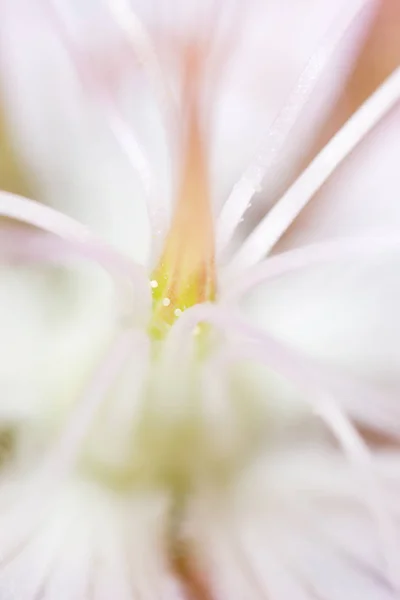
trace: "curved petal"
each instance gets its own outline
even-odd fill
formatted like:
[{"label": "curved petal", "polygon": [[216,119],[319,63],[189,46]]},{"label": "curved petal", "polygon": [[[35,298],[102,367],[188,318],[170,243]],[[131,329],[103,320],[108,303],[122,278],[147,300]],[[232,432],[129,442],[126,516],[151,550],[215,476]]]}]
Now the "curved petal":
[{"label": "curved petal", "polygon": [[138,494],[136,498],[102,490],[96,483],[88,484],[76,478],[64,486],[58,495],[54,497],[45,523],[15,555],[6,557],[0,565],[0,593],[2,598],[9,600],[30,600],[40,594],[46,600],[69,600],[73,598],[92,598],[96,600],[105,600],[117,593],[120,600],[131,600],[134,596],[174,598],[173,579],[168,571],[163,551],[163,539],[167,510],[167,501],[159,494]]},{"label": "curved petal", "polygon": [[82,380],[90,371],[98,357],[98,353],[108,342],[118,315],[114,292],[108,280],[95,271],[84,269],[69,273],[59,269],[25,268],[20,267],[1,267],[0,318],[1,337],[0,346],[0,417],[2,426],[15,426],[32,421],[44,422],[51,414],[53,418],[71,404],[80,388]]},{"label": "curved petal", "polygon": [[[220,213],[218,227],[218,242],[221,250],[229,240],[236,226],[241,222],[254,196],[263,187],[268,189],[268,195],[279,179],[291,178],[293,165],[310,142],[343,86],[353,63],[357,56],[376,12],[378,2],[361,2],[349,3],[338,8],[329,27],[325,24],[322,16],[316,28],[321,38],[317,40],[303,71],[299,72],[299,79],[288,97],[281,106],[277,116],[268,129],[250,165],[235,185]],[[273,23],[281,36],[288,24],[283,26]],[[278,170],[285,171],[277,176]],[[275,41],[275,45],[279,47],[279,42]]]},{"label": "curved petal", "polygon": [[[361,597],[376,600],[394,600],[397,596],[396,581],[391,581],[374,524],[365,508],[357,479],[351,469],[334,455],[325,453],[317,446],[313,449],[299,449],[280,454],[273,452],[263,458],[255,468],[246,473],[240,485],[221,496],[211,495],[193,503],[189,517],[192,546],[199,569],[208,574],[212,595],[219,600],[227,596],[234,599],[246,597],[280,599],[289,597],[300,600],[343,600]],[[397,540],[399,531],[398,523],[394,517],[394,532]]]},{"label": "curved petal", "polygon": [[323,363],[338,367],[356,376],[393,391],[400,390],[399,368],[400,356],[398,342],[399,330],[398,308],[400,300],[400,281],[398,277],[399,257],[388,256],[319,267],[312,267],[271,282],[253,294],[244,302],[243,307],[249,318],[259,326],[287,344],[309,356],[313,356]]},{"label": "curved petal", "polygon": [[134,171],[107,127],[100,107],[84,93],[65,46],[40,6],[19,1],[2,3],[1,12],[2,42],[2,74],[6,107],[12,130],[22,156],[30,167],[45,200],[91,227],[140,262],[145,262],[149,251],[150,234],[144,193]]},{"label": "curved petal", "polygon": [[371,229],[382,227],[400,227],[400,204],[396,192],[400,186],[400,177],[396,158],[400,151],[400,145],[398,133],[400,122],[400,109],[396,106],[385,119],[377,125],[374,129],[335,172],[300,215],[298,219],[277,247],[277,251],[311,242],[354,234],[366,233]]},{"label": "curved petal", "polygon": [[[367,260],[354,261],[317,268],[313,267],[304,272],[285,276],[281,281],[271,282],[254,295],[248,306],[248,314],[262,326],[294,346],[321,358],[340,365],[366,377],[374,379],[384,386],[399,388],[399,371],[400,357],[397,340],[399,333],[398,307],[400,298],[400,284],[398,276],[398,261],[394,255],[385,259],[372,257]],[[392,231],[400,228],[400,205],[396,191],[400,185],[397,157],[400,151],[398,135],[399,110],[395,109],[367,138],[352,154],[331,178],[294,223],[288,233],[277,246],[276,251],[295,248],[313,242],[336,240],[353,235],[373,235],[389,227]]]}]

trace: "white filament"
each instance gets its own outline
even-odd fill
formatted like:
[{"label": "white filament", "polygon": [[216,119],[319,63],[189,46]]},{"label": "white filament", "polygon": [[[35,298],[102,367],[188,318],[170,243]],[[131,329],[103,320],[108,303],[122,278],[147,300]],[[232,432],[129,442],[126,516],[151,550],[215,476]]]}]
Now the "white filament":
[{"label": "white filament", "polygon": [[186,310],[172,327],[169,335],[165,342],[164,367],[167,373],[178,363],[182,367],[193,358],[193,333],[198,323],[205,322],[212,324],[231,339],[240,339],[244,342],[256,342],[268,349],[269,355],[274,357],[280,370],[286,365],[288,376],[292,377],[295,371],[297,377],[307,385],[311,383],[335,395],[335,398],[339,398],[345,411],[358,421],[375,430],[380,430],[386,435],[399,437],[400,410],[396,395],[381,391],[330,367],[298,352],[282,343],[269,334],[248,323],[235,312],[224,306],[219,308],[210,304],[201,304]]},{"label": "white filament", "polygon": [[147,314],[150,307],[150,290],[144,269],[122,255],[98,238],[80,223],[56,210],[29,199],[8,192],[0,191],[0,215],[31,225],[56,236],[69,243],[79,254],[89,256],[113,274],[127,278],[130,283],[134,285],[137,308],[142,316]]},{"label": "white filament", "polygon": [[[171,151],[174,147],[173,134],[176,130],[177,120],[177,106],[171,90],[158,59],[152,40],[144,25],[132,8],[128,0],[105,0],[111,15],[117,25],[127,38],[146,75],[159,107],[162,116],[167,138]],[[144,153],[130,129],[117,115],[110,115],[110,126],[135,169],[140,171],[142,182],[146,190],[149,214],[153,230],[160,234],[153,239],[153,245],[160,243],[166,231],[168,219],[168,214],[161,201],[162,195],[156,184],[157,179],[152,172]],[[153,255],[158,256],[159,247],[153,247]]]},{"label": "white filament", "polygon": [[[94,100],[102,113],[112,134],[128,160],[130,165],[137,176],[145,194],[149,218],[153,229],[163,233],[166,228],[166,211],[162,209],[161,196],[156,184],[157,178],[151,165],[145,150],[139,142],[130,124],[126,123],[113,98],[112,90],[98,88]],[[82,64],[75,42],[78,35],[70,9],[66,8],[65,3],[55,0],[49,0],[55,11],[56,25],[62,40],[69,52],[77,73],[80,77],[80,84],[87,89],[82,72]],[[150,41],[146,37],[145,32],[141,30],[138,22],[137,27],[141,32],[140,42],[139,46],[144,48],[141,53],[142,57],[151,53]],[[113,2],[112,6],[113,14],[121,12]],[[153,65],[154,59],[145,61],[145,65]],[[135,19],[132,13],[131,19]]]},{"label": "white filament", "polygon": [[[124,153],[133,169],[137,173],[143,189],[145,193],[147,209],[151,226],[153,232],[158,232],[159,236],[153,236],[152,241],[153,246],[165,234],[167,221],[167,211],[164,206],[163,195],[156,183],[156,177],[148,161],[145,153],[134,133],[122,116],[111,103],[104,102],[103,108],[108,120],[108,125],[117,142]],[[157,254],[158,248],[153,248],[153,254]]]},{"label": "white filament", "polygon": [[159,103],[161,111],[164,116],[166,125],[174,123],[177,116],[175,102],[172,93],[157,57],[151,38],[144,25],[136,14],[132,9],[128,0],[106,0],[108,8],[117,25],[124,32],[143,68],[144,68],[155,96]]},{"label": "white filament", "polygon": [[268,131],[264,142],[259,150],[255,159],[235,185],[223,207],[217,223],[217,229],[218,251],[221,252],[227,245],[247,208],[252,197],[259,189],[265,177],[275,165],[286,141],[295,123],[310,97],[320,77],[341,39],[362,10],[369,6],[375,7],[377,3],[373,1],[358,0],[354,2],[346,3],[339,17],[310,58],[306,67],[299,79],[286,104],[280,112]]},{"label": "white filament", "polygon": [[250,268],[242,279],[234,278],[227,282],[222,292],[222,302],[236,302],[258,285],[270,280],[298,270],[334,262],[378,257],[379,253],[400,252],[400,232],[389,230],[385,232],[379,232],[366,236],[335,240],[313,244],[269,257],[264,261]]},{"label": "white filament", "polygon": [[393,108],[400,98],[400,68],[398,68],[361,107],[323,149],[264,218],[250,235],[233,257],[229,269],[245,269],[257,263],[270,252],[273,247],[320,188],[340,164],[381,119]]}]

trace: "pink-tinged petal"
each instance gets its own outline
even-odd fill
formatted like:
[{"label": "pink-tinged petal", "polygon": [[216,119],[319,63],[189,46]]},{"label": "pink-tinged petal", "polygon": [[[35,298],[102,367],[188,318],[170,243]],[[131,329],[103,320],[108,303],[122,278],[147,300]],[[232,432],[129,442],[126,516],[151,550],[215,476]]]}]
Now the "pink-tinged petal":
[{"label": "pink-tinged petal", "polygon": [[[147,316],[150,300],[150,294],[144,269],[115,250],[80,223],[62,213],[31,200],[14,194],[0,191],[0,215],[37,228],[47,233],[54,234],[57,239],[52,243],[55,250],[58,242],[61,253],[69,249],[74,254],[90,258],[104,267],[119,278],[124,278],[136,288],[137,306],[142,316]],[[46,242],[51,253],[51,241],[39,237],[27,232],[25,241],[32,245],[33,254],[39,251],[45,256]],[[16,238],[14,242],[12,230],[5,232],[7,240],[4,244],[4,253],[12,251],[13,244],[18,254],[18,243],[21,239],[21,231],[15,233]],[[45,247],[39,250],[42,241]],[[29,246],[26,252],[29,256]]]},{"label": "pink-tinged petal", "polygon": [[[18,426],[24,423],[38,423],[49,408],[53,418],[59,419],[59,415],[71,402],[80,388],[82,379],[87,376],[98,353],[110,339],[111,330],[117,321],[118,314],[114,293],[107,280],[100,278],[98,273],[87,269],[73,273],[18,267],[11,268],[2,266],[1,271],[2,283],[0,295],[1,308],[0,323],[2,334],[0,342],[0,412],[3,423]],[[71,377],[71,365],[76,369]],[[54,403],[54,398],[57,393],[58,403]]]},{"label": "pink-tinged petal", "polygon": [[[361,1],[342,6],[325,34],[317,44],[294,88],[265,135],[265,139],[258,148],[254,159],[237,183],[225,203],[219,216],[218,231],[219,250],[223,250],[241,221],[254,195],[261,190],[262,186],[271,192],[271,186],[276,178],[277,167],[284,167],[286,179],[291,172],[290,163],[294,159],[292,155],[295,146],[298,161],[299,148],[304,153],[305,144],[309,143],[340,92],[355,60],[377,10],[378,3]],[[299,127],[301,121],[303,130]],[[309,131],[312,122],[312,132]]]},{"label": "pink-tinged petal", "polygon": [[[249,304],[249,314],[273,334],[300,350],[377,382],[383,386],[399,389],[398,367],[399,363],[397,315],[399,288],[397,276],[398,266],[395,257],[369,259],[355,262],[349,256],[348,264],[312,269],[307,273],[289,275],[282,281],[268,284]],[[398,142],[396,134],[399,115],[396,108],[368,137],[331,178],[294,225],[277,249],[291,248],[317,241],[328,240],[327,244],[342,244],[343,236],[372,234],[371,243],[375,232],[399,225],[400,212],[395,192],[400,182],[396,160]],[[293,254],[300,253],[308,250],[299,248]],[[317,255],[310,263],[319,263]]]},{"label": "pink-tinged petal", "polygon": [[14,555],[2,555],[0,567],[0,592],[4,598],[12,600],[16,599],[29,600],[38,596],[41,591],[47,575],[53,568],[65,540],[71,527],[75,527],[76,516],[70,511],[59,515],[57,520],[49,519],[47,526],[41,530],[38,534],[29,540],[25,547],[18,549]]},{"label": "pink-tinged petal", "polygon": [[[289,597],[301,600],[313,600],[321,598],[328,600],[351,600],[359,595],[369,599],[396,600],[398,592],[388,573],[375,523],[366,509],[356,473],[338,459],[338,455],[325,453],[321,447],[310,448],[273,454],[246,473],[233,492],[216,496],[210,494],[194,501],[189,512],[187,529],[198,568],[208,575],[212,597],[219,599],[228,596],[233,599],[246,597],[280,599]],[[398,541],[398,523],[393,519],[393,533]]]},{"label": "pink-tinged petal", "polygon": [[259,286],[264,285],[275,279],[280,278],[294,272],[306,270],[316,265],[346,264],[350,261],[366,259],[374,260],[383,256],[389,257],[400,251],[400,231],[396,232],[393,228],[372,232],[368,235],[343,238],[312,244],[273,255],[247,271],[245,276],[239,280],[229,279],[223,280],[222,301],[227,302],[236,302],[240,300]]},{"label": "pink-tinged petal", "polygon": [[[356,377],[372,383],[383,391],[391,391],[395,398],[400,388],[399,369],[400,354],[397,341],[400,333],[397,315],[400,298],[400,283],[397,277],[399,259],[382,256],[360,260],[349,259],[346,263],[316,267],[288,275],[279,280],[272,281],[246,300],[243,307],[252,322],[298,352],[316,359],[333,368],[339,368]],[[376,414],[371,423],[386,419],[396,405],[394,400],[388,404],[384,401],[376,405]],[[365,401],[364,414],[370,413],[371,405]],[[363,410],[361,401],[359,407]]]},{"label": "pink-tinged petal", "polygon": [[129,0],[117,0],[117,2],[107,1],[108,11],[115,21],[115,23],[120,29],[131,49],[134,56],[139,63],[141,68],[145,73],[154,95],[158,101],[159,107],[163,117],[164,126],[167,130],[175,125],[178,117],[176,102],[173,92],[165,75],[154,44],[154,41],[143,23],[133,9]]},{"label": "pink-tinged petal", "polygon": [[[271,339],[264,337],[263,342],[256,343],[243,340],[235,344],[231,343],[228,350],[224,350],[206,366],[206,377],[214,386],[209,386],[205,392],[209,394],[208,400],[217,407],[224,405],[224,419],[212,419],[218,426],[210,428],[211,438],[215,435],[220,442],[227,438],[226,433],[235,434],[237,448],[240,435],[245,436],[245,424],[242,418],[241,429],[225,415],[235,412],[226,383],[229,379],[230,369],[243,368],[243,361],[249,360],[252,365],[259,363],[265,365],[262,405],[262,409],[252,402],[250,388],[248,389],[247,410],[258,411],[260,417],[269,421],[271,431],[279,431],[279,411],[274,407],[281,404],[281,414],[288,410],[283,392],[284,386],[277,390],[268,385],[270,370],[284,376],[291,384],[297,386],[298,394],[303,396],[303,411],[308,416],[307,438],[317,440],[312,428],[313,415],[320,418],[336,441],[346,459],[353,468],[360,487],[363,491],[365,505],[375,522],[389,579],[397,587],[397,572],[399,565],[395,557],[397,553],[397,540],[392,531],[392,519],[389,511],[391,506],[381,488],[382,482],[375,465],[373,455],[345,412],[347,411],[358,420],[363,421],[364,415],[362,411],[354,410],[354,402],[360,401],[385,410],[384,397],[370,392],[367,388],[349,383],[338,374],[336,383],[334,375],[316,364],[300,358]],[[297,429],[299,434],[304,426],[299,418],[298,411],[291,411],[296,413]],[[293,443],[296,438],[296,429],[290,429],[292,441],[287,437],[286,445]],[[291,421],[287,417],[282,429],[287,429]],[[253,432],[252,439],[256,439]]]},{"label": "pink-tinged petal", "polygon": [[[133,94],[127,93],[134,68],[138,62],[138,72],[144,75],[149,89],[150,99],[145,93],[145,102],[153,108],[150,115],[164,131],[165,142],[172,151],[177,124],[177,109],[169,86],[156,54],[153,41],[140,19],[125,0],[120,0],[103,7],[99,5],[83,27],[79,20],[80,10],[52,0],[43,0],[50,22],[69,55],[84,94],[103,118],[105,124],[111,132],[141,185],[141,192],[145,195],[147,210],[153,235],[152,242],[152,254],[157,254],[168,224],[167,195],[160,179],[160,166],[154,159],[153,149],[148,150],[142,142],[143,117],[150,130],[151,145],[158,149],[160,135],[152,130],[152,124],[147,122],[148,106],[140,106],[139,97],[143,96],[143,91],[136,85]],[[133,115],[125,114],[124,106],[130,106],[135,102],[135,113],[141,113],[136,124],[130,119]],[[118,57],[118,52],[126,45],[126,66],[122,56]],[[161,119],[152,113],[157,106]],[[101,31],[101,40],[95,39]],[[95,23],[98,32],[92,31]],[[121,97],[121,88],[125,92]]]},{"label": "pink-tinged petal", "polygon": [[[277,248],[277,250],[299,246],[310,242],[335,238],[352,234],[366,233],[372,229],[382,227],[397,227],[400,222],[400,206],[396,192],[400,184],[400,178],[397,166],[396,157],[400,150],[400,146],[397,133],[400,125],[400,112],[395,103],[391,111],[383,121],[379,123],[360,145],[350,155],[315,196]],[[392,77],[396,77],[397,70]]]},{"label": "pink-tinged petal", "polygon": [[[145,195],[137,175],[105,123],[100,106],[85,93],[68,49],[44,12],[22,1],[1,3],[2,51],[1,57],[4,94],[4,104],[19,152],[31,171],[39,189],[41,198],[82,221],[143,263],[149,254],[150,235]],[[128,126],[117,124],[128,153],[132,151],[135,139],[129,140],[130,130]]]},{"label": "pink-tinged petal", "polygon": [[[2,308],[0,316],[2,333],[0,348],[0,387],[2,394],[0,412],[6,423],[23,422],[27,419],[37,419],[49,400],[53,404],[54,393],[58,395],[58,402],[51,412],[59,418],[58,411],[70,404],[97,355],[109,340],[112,331],[122,316],[132,317],[132,290],[139,302],[136,323],[143,324],[146,318],[150,293],[147,279],[131,261],[109,248],[81,225],[49,208],[24,198],[1,192],[0,213],[43,229],[52,235],[46,235],[33,229],[4,227],[1,234],[0,251],[3,262],[17,262],[19,268],[14,271],[3,265]],[[76,264],[69,272],[59,270],[57,280],[55,274],[37,267],[30,271],[21,267],[21,261],[63,264],[72,255],[74,259],[85,257],[100,263],[108,270],[119,272],[114,287],[108,277],[87,265]],[[71,365],[75,365],[75,376],[71,378]],[[140,305],[147,307],[140,318]],[[125,284],[133,276],[135,283]]]},{"label": "pink-tinged petal", "polygon": [[[146,372],[148,352],[147,340],[143,334],[127,332],[118,337],[94,373],[72,413],[70,422],[62,433],[52,452],[47,455],[43,467],[43,476],[50,479],[50,484],[55,483],[51,480],[54,478],[56,483],[67,475],[75,465],[78,456],[82,449],[82,445],[95,419],[100,406],[113,384],[123,369],[128,359],[138,362],[143,371],[142,376]],[[139,396],[142,391],[140,385],[135,396]],[[132,397],[132,403],[138,405],[138,399]]]},{"label": "pink-tinged petal", "polygon": [[[269,161],[268,154],[269,145],[266,139],[270,127],[275,128],[274,135],[280,134],[272,124],[287,100],[305,66],[340,11],[341,7],[327,2],[316,2],[312,0],[304,3],[292,3],[288,6],[275,2],[270,3],[254,2],[244,10],[238,44],[234,48],[220,89],[221,97],[217,99],[215,125],[215,147],[213,153],[216,196],[219,208],[232,190],[232,186],[242,174],[245,166]],[[251,176],[250,189],[260,179],[250,167]],[[265,154],[261,157],[254,157],[261,147]],[[348,2],[346,10],[351,11],[356,4]],[[285,120],[282,114],[279,119],[281,127]],[[250,192],[246,187],[243,194]],[[303,27],[298,27],[300,21]],[[286,167],[291,170],[289,163]]]},{"label": "pink-tinged petal", "polygon": [[[330,364],[323,352],[315,357],[310,350],[306,353],[274,332],[276,337],[261,326],[254,326],[226,306],[218,307],[202,304],[189,309],[183,313],[173,327],[165,343],[165,351],[163,366],[165,377],[179,360],[182,367],[189,364],[194,355],[195,347],[193,343],[196,325],[202,322],[207,322],[223,332],[232,345],[236,343],[243,346],[244,359],[246,355],[246,344],[250,346],[249,358],[253,361],[259,362],[294,385],[294,398],[285,399],[285,386],[269,389],[270,381],[265,380],[265,396],[269,397],[269,393],[281,395],[284,401],[297,407],[305,404],[318,412],[326,394],[334,400],[341,409],[358,423],[391,437],[397,437],[400,414],[397,401],[397,394],[376,386],[377,373],[370,368],[365,382],[361,377],[365,374],[362,369],[357,371],[347,357],[347,363]],[[306,393],[306,400],[301,396]],[[371,385],[369,378],[375,383]]]},{"label": "pink-tinged petal", "polygon": [[91,553],[91,532],[86,530],[78,520],[77,527],[75,525],[72,536],[70,528],[69,535],[64,538],[62,546],[57,554],[51,571],[46,574],[46,583],[42,586],[43,594],[43,600],[69,600],[74,597],[86,600],[87,596],[90,591],[90,584],[93,577],[93,563]]},{"label": "pink-tinged petal", "polygon": [[[83,451],[83,444],[99,409],[116,378],[120,375],[126,361],[135,351],[142,355],[145,349],[135,335],[127,333],[117,339],[93,375],[91,381],[73,409],[70,419],[51,449],[46,453],[46,440],[43,445],[45,450],[38,451],[31,443],[34,436],[35,423],[30,423],[30,437],[27,433],[23,441],[25,445],[18,448],[18,455],[14,459],[14,470],[10,481],[18,480],[18,473],[27,473],[22,482],[19,496],[14,498],[11,504],[2,507],[0,518],[2,522],[0,538],[0,554],[7,560],[15,555],[43,524],[53,503],[54,498],[77,467],[77,462]],[[7,488],[7,477],[0,489]],[[42,429],[43,436],[43,423],[37,426]]]},{"label": "pink-tinged petal", "polygon": [[[357,146],[371,131],[396,105],[400,97],[400,67],[381,86],[363,105],[325,147],[272,208],[245,241],[233,257],[230,267],[232,269],[246,268],[258,262],[269,253],[333,173],[335,178],[335,171]],[[324,189],[323,201],[330,218],[329,223],[332,228],[338,223],[335,214],[341,203],[343,208],[342,227],[344,219],[359,217],[359,211],[351,213],[353,207],[360,209],[361,195],[351,200],[342,198],[342,202],[329,200],[329,196]],[[375,147],[374,160],[371,170],[375,172],[373,177],[378,177],[377,169],[383,168],[382,156],[375,152],[379,149]],[[310,228],[307,221],[307,228],[303,227],[300,234],[304,239]],[[346,194],[350,194],[349,184],[346,180]],[[341,193],[336,185],[334,195]],[[373,214],[383,214],[381,209]],[[364,206],[364,216],[368,208]],[[393,202],[388,205],[393,209]],[[343,168],[349,167],[346,162]]]},{"label": "pink-tinged petal", "polygon": [[118,598],[130,600],[136,596],[147,598],[180,598],[174,587],[173,576],[169,573],[163,546],[167,520],[168,502],[162,494],[145,494],[141,493],[121,495],[115,492],[107,492],[100,485],[75,478],[62,488],[53,500],[42,526],[7,562],[2,561],[0,565],[0,593],[2,598],[9,600],[32,600],[40,595],[46,600],[64,600],[77,597],[84,599],[108,600],[117,591]]},{"label": "pink-tinged petal", "polygon": [[399,259],[399,234],[391,229],[378,231],[374,234],[344,238],[313,244],[275,255],[249,270],[243,279],[229,282],[224,293],[226,303],[244,300],[242,305],[253,321],[293,347],[330,364],[339,366],[386,387],[399,385],[398,373],[399,355],[397,341],[397,302],[399,298],[399,285],[397,281],[397,267]]},{"label": "pink-tinged petal", "polygon": [[308,157],[304,156],[304,165],[306,165],[315,153],[320,149],[357,109],[368,96],[396,69],[400,62],[400,47],[398,33],[400,22],[400,7],[396,0],[382,0],[379,4],[378,13],[370,30],[365,44],[353,71],[329,117],[325,123],[316,142],[315,146]]},{"label": "pink-tinged petal", "polygon": [[225,302],[236,302],[244,298],[243,308],[257,324],[293,347],[332,365],[336,365],[387,387],[400,385],[398,378],[397,311],[398,291],[397,274],[399,234],[390,229],[374,234],[321,242],[275,255],[251,269],[241,281],[231,282],[226,287]]}]

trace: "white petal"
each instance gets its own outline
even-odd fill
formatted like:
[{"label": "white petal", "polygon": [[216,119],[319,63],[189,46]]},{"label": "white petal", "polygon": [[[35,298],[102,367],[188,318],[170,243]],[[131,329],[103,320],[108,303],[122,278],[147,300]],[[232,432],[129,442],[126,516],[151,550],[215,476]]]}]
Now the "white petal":
[{"label": "white petal", "polygon": [[254,322],[291,346],[324,363],[339,367],[352,374],[388,388],[399,386],[398,369],[400,357],[397,341],[399,337],[398,307],[400,299],[400,281],[397,276],[399,259],[391,256],[382,256],[372,261],[358,260],[315,268],[311,268],[285,276],[279,281],[272,281],[260,291],[255,291],[245,310]]},{"label": "white petal", "polygon": [[[219,247],[223,249],[234,229],[250,206],[254,195],[263,187],[267,195],[274,194],[274,187],[285,188],[293,174],[293,164],[302,156],[319,129],[319,125],[333,104],[344,83],[376,12],[377,3],[373,2],[352,2],[337,8],[335,15],[329,15],[332,21],[329,26],[325,19],[329,12],[325,9],[322,17],[318,17],[318,10],[313,9],[313,18],[318,18],[313,30],[319,33],[320,38],[314,41],[315,46],[309,49],[308,61],[299,69],[297,82],[286,98],[282,98],[279,112],[262,139],[262,143],[257,148],[249,166],[235,185],[220,214],[217,231]],[[268,14],[264,19],[276,27],[274,34],[268,37],[275,45],[273,54],[283,41],[274,39],[277,31],[280,37],[288,26],[286,18],[284,25],[275,24]],[[290,29],[292,35],[299,35],[299,29],[292,25]],[[258,125],[253,127],[256,132],[264,122],[258,115]],[[243,134],[239,147],[243,148]],[[259,196],[254,203],[263,201]],[[252,63],[257,64],[255,56]],[[285,71],[280,78],[285,77]],[[237,114],[234,123],[238,121]],[[235,152],[238,146],[234,144]],[[264,21],[260,15],[260,22]],[[301,51],[304,41],[300,46]]]},{"label": "white petal", "polygon": [[[206,496],[194,504],[190,522],[195,556],[203,571],[208,574],[211,589],[217,599],[228,597],[239,600],[249,597],[277,600],[290,598],[305,600],[317,598],[329,600],[345,600],[360,597],[383,600],[395,599],[397,595],[390,580],[376,525],[365,509],[363,496],[354,480],[355,473],[336,457],[323,454],[317,446],[315,453],[297,451],[293,454],[269,456],[236,487],[236,495]],[[399,540],[397,528],[392,533]]]},{"label": "white petal", "polygon": [[334,174],[299,217],[288,234],[277,247],[278,251],[285,248],[291,248],[316,241],[363,233],[382,227],[400,227],[400,207],[397,197],[397,191],[400,186],[400,178],[396,157],[400,151],[400,144],[397,133],[400,114],[397,107],[377,126]]},{"label": "white petal", "polygon": [[1,271],[0,318],[2,336],[0,344],[0,418],[3,423],[20,423],[52,419],[63,412],[73,402],[82,385],[108,341],[118,313],[114,293],[107,276],[88,268],[71,272],[51,272],[35,269],[26,270],[20,267],[12,271],[6,267]]},{"label": "white petal", "polygon": [[161,495],[124,495],[103,490],[95,484],[76,480],[62,487],[54,497],[51,508],[45,520],[26,545],[6,565],[0,565],[0,596],[6,600],[33,600],[40,591],[45,600],[74,600],[78,598],[94,598],[98,600],[107,600],[115,594],[121,599],[130,600],[137,596],[151,600],[158,597],[173,598],[173,577],[168,573],[163,549],[167,504]]},{"label": "white petal", "polygon": [[[73,216],[105,236],[118,247],[143,263],[146,259],[149,247],[149,228],[144,195],[134,171],[109,131],[96,101],[91,102],[84,94],[62,41],[40,8],[36,10],[17,3],[7,3],[2,8],[3,68],[7,113],[22,155],[31,169],[41,191],[41,199]],[[26,9],[26,18],[19,15]]]}]

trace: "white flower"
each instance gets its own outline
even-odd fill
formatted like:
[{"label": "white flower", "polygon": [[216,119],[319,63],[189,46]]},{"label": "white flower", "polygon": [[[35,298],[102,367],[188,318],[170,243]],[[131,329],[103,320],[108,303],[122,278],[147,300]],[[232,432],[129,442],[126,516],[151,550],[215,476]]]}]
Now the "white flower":
[{"label": "white flower", "polygon": [[[98,28],[87,30],[65,3],[43,3],[29,15],[14,10],[29,7],[22,1],[6,6],[4,69],[20,73],[18,80],[5,79],[15,136],[22,144],[21,153],[36,173],[47,200],[94,226],[109,242],[57,210],[5,191],[0,194],[0,213],[4,218],[0,248],[10,265],[3,268],[0,296],[2,335],[0,370],[0,409],[3,467],[0,488],[0,599],[46,600],[162,598],[229,599],[265,598],[389,599],[398,597],[398,455],[365,442],[378,433],[387,441],[398,437],[399,416],[394,377],[398,369],[396,306],[399,289],[393,278],[394,258],[400,249],[399,212],[391,195],[380,207],[369,193],[370,176],[397,181],[392,128],[380,130],[363,151],[354,149],[394,107],[400,95],[400,73],[396,70],[320,153],[244,241],[232,239],[252,199],[273,172],[279,181],[279,154],[285,149],[284,169],[292,168],[310,138],[298,118],[317,84],[325,91],[313,105],[313,125],[322,120],[344,82],[320,74],[353,59],[377,7],[375,2],[347,2],[310,59],[290,99],[261,140],[260,150],[221,208],[215,224],[211,196],[220,194],[252,140],[242,138],[242,127],[249,124],[249,99],[240,87],[255,80],[257,66],[249,51],[262,27],[265,7],[242,8],[233,4],[217,17],[217,6],[178,5],[171,21],[154,23],[146,5],[136,6],[149,30],[124,1],[94,8]],[[29,56],[29,78],[24,67],[29,46],[40,69],[57,80],[41,88],[41,109],[22,93],[35,85],[38,73]],[[221,117],[214,185],[208,173],[211,108]],[[142,82],[131,79],[124,62],[126,55],[137,58],[153,96],[153,106]],[[325,184],[306,225],[284,238],[293,221]],[[377,278],[388,287],[365,298],[379,257]],[[230,108],[237,111],[237,142],[222,115]],[[122,70],[98,70],[102,49]],[[124,103],[136,101],[136,123]],[[63,102],[47,102],[60,86]],[[218,87],[215,83],[229,66],[230,77]],[[279,242],[285,251],[265,259]],[[146,258],[146,230],[151,241],[151,258]],[[169,210],[167,197],[176,195],[175,207]],[[114,140],[97,126],[102,119]],[[150,166],[161,164],[159,181]],[[337,168],[350,171],[335,181]],[[355,205],[361,196],[368,210]],[[86,113],[81,90],[91,108]],[[386,313],[393,313],[388,332]],[[236,19],[248,17],[242,29]],[[297,137],[289,136],[296,121]]]}]

